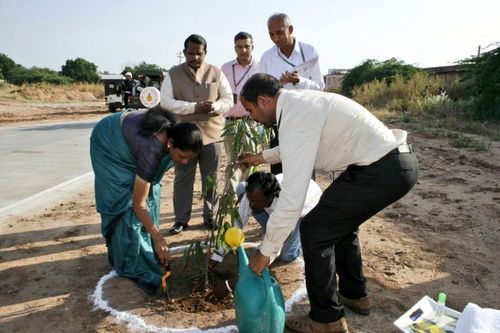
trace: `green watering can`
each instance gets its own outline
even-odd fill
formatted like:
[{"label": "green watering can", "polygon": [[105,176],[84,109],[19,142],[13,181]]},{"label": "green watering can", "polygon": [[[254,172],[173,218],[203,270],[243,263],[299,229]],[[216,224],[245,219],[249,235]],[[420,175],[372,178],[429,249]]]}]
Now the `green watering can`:
[{"label": "green watering can", "polygon": [[242,245],[244,238],[241,229],[231,228],[226,231],[225,240],[233,249],[237,248],[239,260],[239,277],[234,291],[234,295],[236,315],[236,322],[240,333],[280,333],[284,332],[285,322],[284,297],[277,281],[271,277],[268,269],[263,270],[262,277],[257,276],[249,267],[249,261],[245,251]]}]

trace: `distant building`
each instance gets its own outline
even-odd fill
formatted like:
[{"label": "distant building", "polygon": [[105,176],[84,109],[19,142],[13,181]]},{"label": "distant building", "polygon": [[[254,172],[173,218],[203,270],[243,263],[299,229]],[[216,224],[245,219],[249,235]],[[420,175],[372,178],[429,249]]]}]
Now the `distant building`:
[{"label": "distant building", "polygon": [[422,68],[423,70],[429,72],[427,73],[433,74],[445,80],[453,80],[461,76],[466,72],[467,66],[465,65],[451,65],[447,66],[442,66],[434,67]]},{"label": "distant building", "polygon": [[324,76],[325,86],[325,90],[331,90],[340,87],[341,84],[344,76],[346,75],[349,70],[350,69],[329,69],[328,72],[329,73]]}]

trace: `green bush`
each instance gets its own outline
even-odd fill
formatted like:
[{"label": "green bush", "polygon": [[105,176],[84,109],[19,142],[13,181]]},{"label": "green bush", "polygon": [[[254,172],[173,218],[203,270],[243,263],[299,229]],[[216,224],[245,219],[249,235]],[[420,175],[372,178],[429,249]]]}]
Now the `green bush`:
[{"label": "green bush", "polygon": [[353,90],[358,87],[375,80],[385,80],[386,85],[391,85],[398,76],[404,80],[408,80],[416,74],[420,70],[414,66],[406,64],[402,61],[392,58],[382,62],[371,59],[365,61],[360,65],[350,70],[347,75],[343,78],[341,91],[345,96],[353,96]]},{"label": "green bush", "polygon": [[10,81],[11,75],[11,71],[16,68],[16,63],[10,58],[6,55],[2,53],[0,53],[0,73],[2,73],[3,77],[6,81]]},{"label": "green bush", "polygon": [[478,57],[464,60],[465,64],[471,65],[469,73],[469,77],[475,82],[471,87],[476,97],[476,102],[474,116],[477,119],[482,120],[493,119],[500,120],[500,47],[484,53]]},{"label": "green bush", "polygon": [[74,60],[68,59],[65,65],[62,66],[61,74],[70,78],[77,82],[97,83],[99,80],[99,76],[97,72],[97,66],[94,64],[82,58],[78,58]]},{"label": "green bush", "polygon": [[135,77],[136,73],[157,73],[166,72],[166,70],[155,64],[149,64],[143,61],[137,65],[132,68],[129,67],[124,69],[125,70],[121,72],[123,76],[127,71],[131,71],[134,75]]},{"label": "green bush", "polygon": [[482,141],[476,139],[470,136],[462,134],[462,133],[451,132],[446,135],[450,140],[450,142],[453,147],[460,148],[472,148],[476,150],[477,151],[488,151],[489,149],[488,145]]},{"label": "green bush", "polygon": [[49,69],[33,67],[28,69],[18,64],[13,70],[11,70],[9,82],[14,84],[19,85],[26,83],[40,83],[45,82],[53,84],[68,84],[74,81],[70,78],[60,75],[55,71]]},{"label": "green bush", "polygon": [[418,109],[418,106],[424,98],[436,95],[439,87],[442,83],[437,77],[428,75],[426,72],[416,72],[412,77],[406,78],[399,74],[395,75],[390,85],[386,79],[376,80],[371,81],[353,89],[353,98],[361,104],[370,108],[387,108],[394,111],[409,111]]},{"label": "green bush", "polygon": [[[417,72],[410,79],[406,79],[400,75],[396,75],[390,85],[385,79],[379,80],[374,80],[359,87],[353,88],[353,98],[361,104],[370,109],[386,109],[399,112],[405,112],[408,119],[410,116],[417,117],[435,117],[439,119],[460,117],[467,118],[471,118],[473,114],[475,102],[475,98],[471,97],[467,99],[454,99],[447,95],[438,95],[439,87],[446,86],[443,81],[439,77],[423,72]],[[459,81],[456,80],[451,83],[457,86],[453,92],[457,94]]]}]

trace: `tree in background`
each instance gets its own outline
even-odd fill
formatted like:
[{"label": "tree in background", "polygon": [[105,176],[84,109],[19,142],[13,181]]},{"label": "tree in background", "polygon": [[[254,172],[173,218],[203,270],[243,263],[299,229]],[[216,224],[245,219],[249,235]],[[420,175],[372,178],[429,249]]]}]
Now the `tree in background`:
[{"label": "tree in background", "polygon": [[3,76],[4,79],[9,82],[11,78],[11,73],[16,67],[16,63],[10,58],[6,55],[2,53],[0,53],[0,72]]},{"label": "tree in background", "polygon": [[[464,60],[463,63],[466,64],[471,65],[468,75],[473,79],[474,84],[470,86],[476,98],[474,117],[481,120],[492,119],[500,120],[500,47],[498,47],[482,54],[478,57]],[[492,45],[498,46],[500,43],[496,43]]]},{"label": "tree in background", "polygon": [[130,72],[132,73],[134,78],[137,78],[137,74],[139,73],[143,74],[154,73],[159,73],[166,72],[167,70],[155,64],[149,64],[143,61],[144,62],[141,62],[137,65],[133,67],[128,66],[124,68],[122,72],[121,73],[123,76],[126,72]]},{"label": "tree in background", "polygon": [[74,60],[68,59],[65,65],[62,66],[61,74],[70,78],[75,81],[80,82],[97,83],[99,80],[99,76],[97,72],[97,67],[95,64],[88,61],[82,58],[77,58]]},{"label": "tree in background", "polygon": [[46,68],[41,68],[33,67],[29,69],[17,64],[10,72],[10,77],[8,81],[13,84],[20,85],[26,83],[42,83],[42,82],[54,84],[65,84],[72,83],[74,79],[61,75],[56,71]]},{"label": "tree in background", "polygon": [[343,79],[341,89],[344,95],[352,97],[352,92],[355,87],[359,87],[366,83],[376,80],[380,80],[384,79],[385,82],[390,85],[398,75],[407,80],[411,78],[415,73],[419,71],[417,67],[407,64],[395,58],[392,58],[382,62],[371,59],[366,60],[362,64],[351,69]]},{"label": "tree in background", "polygon": [[13,84],[20,85],[26,83],[42,83],[42,82],[54,84],[66,84],[74,82],[70,77],[63,76],[51,69],[34,67],[28,69],[21,65],[16,63],[6,55],[0,53],[0,73],[3,74],[5,81]]},{"label": "tree in background", "polygon": [[133,74],[133,68],[129,66],[125,67],[121,73],[121,75],[123,75],[124,77],[125,73],[130,72]]},{"label": "tree in background", "polygon": [[140,63],[132,69],[136,72],[162,72],[166,71],[166,70],[155,64],[149,64],[145,62],[142,62]]}]

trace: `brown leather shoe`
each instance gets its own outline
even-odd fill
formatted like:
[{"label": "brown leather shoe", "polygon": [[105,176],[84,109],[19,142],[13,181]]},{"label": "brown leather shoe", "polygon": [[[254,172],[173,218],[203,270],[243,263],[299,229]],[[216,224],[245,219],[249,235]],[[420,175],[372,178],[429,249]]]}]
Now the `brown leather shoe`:
[{"label": "brown leather shoe", "polygon": [[339,319],[338,321],[327,323],[322,323],[314,321],[307,315],[291,315],[286,318],[286,327],[291,330],[301,333],[348,333],[348,328],[346,322],[344,318]]},{"label": "brown leather shoe", "polygon": [[339,302],[341,303],[352,311],[360,315],[365,315],[365,316],[370,314],[370,304],[368,296],[363,297],[359,299],[350,299],[343,296],[339,294]]}]

